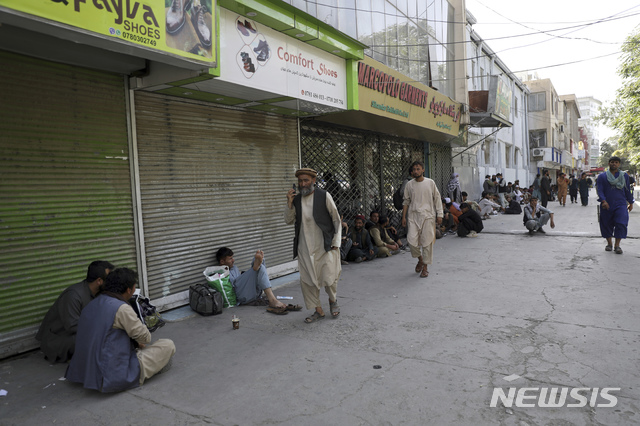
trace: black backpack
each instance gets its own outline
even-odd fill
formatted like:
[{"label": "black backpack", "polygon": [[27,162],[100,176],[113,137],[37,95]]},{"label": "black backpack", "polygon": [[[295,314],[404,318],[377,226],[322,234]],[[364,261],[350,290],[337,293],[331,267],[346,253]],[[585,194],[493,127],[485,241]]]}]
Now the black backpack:
[{"label": "black backpack", "polygon": [[214,315],[222,313],[223,307],[223,299],[221,294],[213,288],[203,284],[191,285],[189,289],[189,301],[191,309],[204,316]]},{"label": "black backpack", "polygon": [[404,184],[397,189],[393,195],[393,204],[396,209],[400,211],[403,209],[404,193],[403,194]]}]

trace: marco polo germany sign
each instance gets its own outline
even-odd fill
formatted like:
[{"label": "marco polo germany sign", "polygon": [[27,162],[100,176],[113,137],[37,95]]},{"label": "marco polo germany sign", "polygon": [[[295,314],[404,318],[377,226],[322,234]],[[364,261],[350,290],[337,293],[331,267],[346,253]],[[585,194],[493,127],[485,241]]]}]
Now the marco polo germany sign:
[{"label": "marco polo germany sign", "polygon": [[460,104],[433,89],[419,83],[412,81],[407,77],[366,56],[363,61],[358,62],[359,106],[360,110],[381,116],[394,119],[418,126],[434,130],[454,136],[458,136],[461,110]]},{"label": "marco polo germany sign", "polygon": [[215,66],[215,29],[213,17],[216,9],[216,0],[175,1],[167,0],[0,0],[0,5],[22,12],[81,29],[108,39],[113,38],[121,42],[155,52],[174,55],[211,66]]}]

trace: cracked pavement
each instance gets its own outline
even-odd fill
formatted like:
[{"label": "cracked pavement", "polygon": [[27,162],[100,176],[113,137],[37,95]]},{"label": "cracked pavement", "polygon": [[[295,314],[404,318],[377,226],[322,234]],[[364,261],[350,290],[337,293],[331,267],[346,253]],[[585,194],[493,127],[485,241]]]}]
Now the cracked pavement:
[{"label": "cracked pavement", "polygon": [[[344,266],[338,293],[342,314],[336,321],[328,317],[313,324],[303,324],[307,310],[276,317],[261,307],[237,307],[213,317],[190,315],[155,332],[152,338],[173,338],[177,348],[171,371],[150,379],[143,387],[116,394],[101,394],[61,380],[67,365],[49,364],[38,350],[0,362],[0,388],[9,392],[0,399],[0,425],[113,425],[274,425],[628,425],[640,423],[640,203],[633,210],[623,256],[605,251],[597,228],[595,206],[569,205],[563,208],[551,201],[557,227],[543,235],[528,236],[520,216],[494,216],[479,237],[462,239],[451,235],[437,241],[429,278],[421,279],[413,270],[415,262],[407,251],[391,258]],[[493,388],[619,388],[616,407],[507,407],[490,407]],[[274,289],[277,295],[294,296],[292,303],[303,303],[297,282]],[[231,314],[240,316],[240,330],[231,330]]]}]

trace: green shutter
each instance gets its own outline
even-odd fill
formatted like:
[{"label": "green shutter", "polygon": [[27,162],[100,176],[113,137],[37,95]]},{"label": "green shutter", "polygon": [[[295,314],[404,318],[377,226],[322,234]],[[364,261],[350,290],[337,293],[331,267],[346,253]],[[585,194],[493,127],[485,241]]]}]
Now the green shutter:
[{"label": "green shutter", "polygon": [[108,260],[118,266],[136,267],[124,84],[122,76],[73,66],[58,64],[0,51],[0,185],[0,358],[6,351],[8,336],[15,335],[17,330],[37,326],[48,309],[64,288],[83,279],[88,265],[93,260]]}]

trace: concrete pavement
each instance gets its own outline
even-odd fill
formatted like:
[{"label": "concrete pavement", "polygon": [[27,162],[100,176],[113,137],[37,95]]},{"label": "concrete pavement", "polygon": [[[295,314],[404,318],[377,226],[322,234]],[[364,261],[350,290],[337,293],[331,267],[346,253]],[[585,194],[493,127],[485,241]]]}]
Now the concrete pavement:
[{"label": "concrete pavement", "polygon": [[[328,318],[313,324],[303,324],[307,310],[277,317],[258,307],[236,307],[214,317],[189,316],[160,328],[152,337],[173,339],[177,347],[172,370],[149,380],[143,387],[112,395],[101,394],[61,380],[67,365],[50,365],[37,351],[0,362],[0,388],[9,392],[0,398],[0,425],[87,424],[110,425],[270,425],[623,425],[640,423],[640,365],[638,347],[640,328],[640,203],[632,211],[629,236],[623,243],[624,255],[604,252],[605,241],[599,237],[593,193],[591,206],[548,204],[555,213],[556,228],[545,235],[528,236],[519,216],[494,215],[478,238],[446,237],[437,241],[430,277],[422,280],[413,270],[415,262],[407,252],[391,258],[344,266],[338,292],[342,313],[338,320]],[[569,397],[557,408],[539,407],[540,388],[550,393],[554,387],[580,391],[587,401],[585,407],[566,407],[581,400]],[[527,408],[500,400],[490,407],[495,387],[523,394]],[[615,407],[601,407],[610,401],[600,396],[590,404],[594,388],[614,388]],[[303,303],[297,282],[278,287],[274,293],[295,297],[294,303]],[[240,330],[231,330],[231,314],[241,317]]]}]

